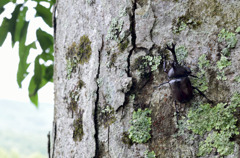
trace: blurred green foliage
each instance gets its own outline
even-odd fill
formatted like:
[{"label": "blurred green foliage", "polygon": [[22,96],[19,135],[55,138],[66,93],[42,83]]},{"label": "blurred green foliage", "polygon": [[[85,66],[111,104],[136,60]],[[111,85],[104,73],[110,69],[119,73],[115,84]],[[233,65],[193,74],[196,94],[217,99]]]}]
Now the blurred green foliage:
[{"label": "blurred green foliage", "polygon": [[39,153],[35,153],[28,155],[23,155],[21,154],[17,151],[13,149],[14,150],[8,151],[0,148],[0,157],[3,158],[46,158],[45,156]]},{"label": "blurred green foliage", "polygon": [[25,156],[30,155],[37,152],[42,154],[43,156],[47,157],[47,133],[51,130],[52,126],[53,112],[53,107],[49,104],[45,104],[41,103],[39,108],[37,109],[32,106],[31,103],[25,103],[14,101],[0,100],[0,121],[1,119],[0,126],[1,127],[0,134],[0,148],[5,149],[7,153],[13,149],[19,151],[20,154]]},{"label": "blurred green foliage", "polygon": [[[0,26],[0,47],[4,42],[9,32],[11,35],[12,48],[17,42],[19,45],[19,58],[20,58],[17,75],[17,82],[19,87],[22,88],[22,81],[28,76],[29,72],[27,71],[30,65],[30,64],[34,64],[34,74],[31,79],[28,90],[29,90],[29,97],[32,103],[38,106],[38,90],[40,89],[48,83],[53,81],[53,50],[54,52],[53,45],[53,35],[46,32],[39,27],[36,31],[36,41],[32,41],[30,44],[26,44],[26,40],[28,36],[33,36],[28,33],[29,28],[29,24],[31,21],[26,20],[26,16],[29,10],[29,6],[27,6],[27,2],[31,1],[36,3],[36,6],[34,8],[36,12],[34,17],[41,17],[46,24],[52,29],[52,13],[51,11],[56,0],[25,0],[21,2],[14,0],[0,0],[0,14],[4,13],[5,9],[11,8],[9,7],[5,7],[9,4],[14,4],[14,9],[12,13],[10,18],[4,17],[2,22]],[[36,49],[36,44],[39,44],[42,50],[42,53],[38,55],[33,63],[28,63],[27,60],[31,49]],[[41,1],[42,2],[50,5],[42,5]],[[42,63],[40,63],[40,60],[45,61]],[[52,64],[45,64],[49,62]]]}]

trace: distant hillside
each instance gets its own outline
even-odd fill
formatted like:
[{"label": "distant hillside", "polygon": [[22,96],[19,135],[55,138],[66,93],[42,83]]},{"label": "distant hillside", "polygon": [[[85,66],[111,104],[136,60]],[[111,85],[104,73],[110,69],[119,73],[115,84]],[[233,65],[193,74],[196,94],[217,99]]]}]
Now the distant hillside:
[{"label": "distant hillside", "polygon": [[0,100],[0,148],[8,150],[12,149],[17,150],[22,154],[30,154],[35,152],[39,152],[42,154],[47,155],[47,133],[52,130],[53,110],[53,105],[49,104],[40,104],[38,109],[33,104],[29,103],[23,103],[14,101],[4,100]]}]

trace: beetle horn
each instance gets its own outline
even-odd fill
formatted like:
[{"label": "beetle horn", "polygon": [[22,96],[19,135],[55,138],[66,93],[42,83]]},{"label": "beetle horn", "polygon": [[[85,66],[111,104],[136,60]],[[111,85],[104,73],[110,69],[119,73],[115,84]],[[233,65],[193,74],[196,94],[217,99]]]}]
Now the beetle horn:
[{"label": "beetle horn", "polygon": [[178,63],[175,50],[175,45],[177,44],[172,43],[172,48],[170,48],[167,44],[167,48],[165,48],[172,52],[172,54],[174,58],[174,62],[178,65]]}]

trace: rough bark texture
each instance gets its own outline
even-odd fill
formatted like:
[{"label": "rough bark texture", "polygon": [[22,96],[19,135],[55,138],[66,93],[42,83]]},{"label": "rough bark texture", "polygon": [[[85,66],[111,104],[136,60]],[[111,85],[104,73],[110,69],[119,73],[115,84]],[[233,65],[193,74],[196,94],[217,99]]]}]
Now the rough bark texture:
[{"label": "rough bark texture", "polygon": [[[221,102],[229,102],[233,93],[240,92],[240,84],[233,79],[239,75],[240,41],[235,47],[231,48],[231,53],[228,57],[232,64],[225,69],[226,81],[216,80],[217,74],[216,62],[220,60],[220,53],[224,46],[218,40],[218,34],[224,28],[233,32],[240,24],[240,2],[236,0],[128,0],[58,0],[55,33],[55,70],[54,74],[55,94],[55,106],[51,148],[52,158],[83,158],[98,157],[127,158],[144,157],[145,150],[154,151],[157,157],[161,158],[180,157],[197,157],[199,141],[203,140],[196,135],[194,141],[186,142],[188,132],[176,136],[179,130],[176,123],[175,109],[170,87],[166,85],[160,89],[154,89],[153,87],[168,80],[166,75],[163,71],[163,62],[157,65],[157,69],[151,70],[151,64],[143,64],[148,60],[142,60],[142,56],[159,56],[167,52],[163,49],[167,43],[174,42],[179,46],[184,46],[188,52],[188,56],[184,58],[185,64],[190,66],[194,74],[199,71],[198,59],[204,53],[212,64],[206,71],[208,89],[204,93],[216,103]],[[139,108],[143,109],[147,108],[152,110],[151,117],[151,138],[145,143],[132,143],[128,136],[133,112]],[[194,92],[195,98],[189,103],[179,105],[180,116],[187,115],[186,111],[197,102],[206,100]],[[227,157],[239,157],[238,146],[236,142],[234,154]],[[217,157],[217,152],[212,152],[207,157]],[[171,61],[173,56],[169,55],[167,59]],[[239,33],[235,38],[240,39]],[[235,142],[239,138],[234,138]]]}]

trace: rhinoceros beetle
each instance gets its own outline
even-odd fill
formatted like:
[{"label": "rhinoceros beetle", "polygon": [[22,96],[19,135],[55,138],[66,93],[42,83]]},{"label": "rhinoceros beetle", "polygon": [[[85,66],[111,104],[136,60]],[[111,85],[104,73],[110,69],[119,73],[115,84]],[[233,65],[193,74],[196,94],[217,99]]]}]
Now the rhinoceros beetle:
[{"label": "rhinoceros beetle", "polygon": [[165,72],[168,74],[169,81],[163,83],[156,87],[154,88],[159,88],[163,85],[167,83],[169,84],[171,89],[172,95],[174,99],[175,103],[176,112],[178,115],[178,110],[176,106],[176,101],[180,102],[181,103],[185,103],[189,101],[193,98],[193,91],[194,89],[198,91],[200,95],[204,96],[208,101],[209,102],[213,102],[207,98],[197,87],[192,86],[191,82],[188,76],[194,77],[197,78],[197,77],[191,74],[191,71],[189,67],[183,66],[180,65],[177,60],[175,49],[175,44],[172,43],[172,47],[171,48],[168,44],[166,47],[167,50],[171,51],[173,56],[174,60],[171,64],[172,68],[167,72],[166,67],[166,55],[163,56],[164,61],[163,65],[164,71]]}]

